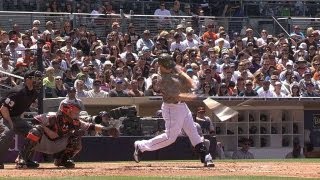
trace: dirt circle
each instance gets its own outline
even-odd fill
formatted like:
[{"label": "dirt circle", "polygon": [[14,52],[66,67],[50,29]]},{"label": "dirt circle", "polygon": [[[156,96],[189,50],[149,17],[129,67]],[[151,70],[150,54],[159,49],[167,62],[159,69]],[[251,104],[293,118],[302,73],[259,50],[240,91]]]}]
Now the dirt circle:
[{"label": "dirt circle", "polygon": [[0,177],[50,177],[83,176],[171,176],[183,177],[192,176],[244,176],[248,175],[255,176],[268,176],[291,177],[316,178],[320,178],[320,163],[306,162],[307,163],[299,162],[215,162],[216,167],[212,168],[208,168],[202,167],[200,163],[196,162],[164,162],[155,161],[153,162],[142,162],[138,164],[133,162],[110,163],[112,162],[104,163],[77,163],[75,169],[70,169],[58,168],[50,163],[41,164],[40,168],[36,169],[31,169],[17,170],[13,164],[5,165],[5,169],[0,170]]}]

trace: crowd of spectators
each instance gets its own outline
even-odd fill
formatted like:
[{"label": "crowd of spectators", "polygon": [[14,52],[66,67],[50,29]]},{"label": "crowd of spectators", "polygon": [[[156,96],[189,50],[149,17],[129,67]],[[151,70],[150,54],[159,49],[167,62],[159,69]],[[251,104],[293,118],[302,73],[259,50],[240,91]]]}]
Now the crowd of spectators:
[{"label": "crowd of spectators", "polygon": [[[62,29],[55,29],[51,21],[43,22],[34,19],[31,29],[22,29],[18,24],[14,24],[11,31],[1,31],[0,38],[1,63],[0,70],[22,76],[27,69],[38,69],[36,49],[42,49],[42,61],[45,68],[43,84],[46,98],[65,97],[67,93],[67,88],[75,87],[77,97],[92,97],[96,98],[113,97],[127,97],[156,96],[161,95],[158,79],[157,55],[166,51],[172,55],[177,65],[181,66],[184,70],[194,81],[195,87],[191,92],[200,96],[246,96],[269,97],[313,97],[318,96],[320,86],[319,75],[320,56],[319,51],[319,31],[311,27],[305,30],[296,25],[288,38],[285,34],[271,35],[265,30],[261,30],[260,37],[255,37],[253,29],[247,27],[243,33],[236,33],[230,34],[222,26],[217,28],[212,24],[207,24],[205,32],[197,34],[192,27],[185,24],[178,24],[175,28],[168,30],[166,26],[156,34],[151,34],[147,27],[142,34],[137,33],[134,24],[129,24],[124,32],[119,22],[110,23],[111,32],[107,32],[106,40],[102,40],[95,32],[88,30],[86,24],[82,24],[78,27],[73,27],[69,20],[64,22]],[[19,78],[2,75],[1,83],[11,87],[22,83]],[[170,13],[181,13],[179,1],[175,1]],[[161,6],[166,4],[160,3],[160,8],[154,11],[164,11]],[[45,29],[39,28],[41,23],[45,23]]]}]

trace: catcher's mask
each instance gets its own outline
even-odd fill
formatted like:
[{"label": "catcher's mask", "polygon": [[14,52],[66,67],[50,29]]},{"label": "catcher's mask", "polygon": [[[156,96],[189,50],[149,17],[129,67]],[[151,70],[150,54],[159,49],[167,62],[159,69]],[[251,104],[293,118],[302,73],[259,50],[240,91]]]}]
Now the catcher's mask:
[{"label": "catcher's mask", "polygon": [[60,108],[59,111],[65,116],[70,119],[75,120],[79,119],[79,116],[81,109],[79,105],[70,103],[63,103]]}]

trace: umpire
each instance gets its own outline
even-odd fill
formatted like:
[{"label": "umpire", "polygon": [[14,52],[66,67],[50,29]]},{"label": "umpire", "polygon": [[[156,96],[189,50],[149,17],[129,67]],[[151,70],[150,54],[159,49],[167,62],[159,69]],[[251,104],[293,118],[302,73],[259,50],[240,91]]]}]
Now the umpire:
[{"label": "umpire", "polygon": [[[33,126],[30,125],[20,117],[23,112],[27,111],[30,106],[37,98],[41,88],[42,84],[42,74],[40,71],[30,70],[25,73],[24,78],[24,85],[20,86],[14,88],[5,96],[0,100],[1,106],[0,111],[1,115],[0,124],[0,169],[4,169],[3,158],[6,154],[11,144],[11,142],[15,134],[26,136],[29,131]],[[35,167],[40,166],[35,162],[29,162],[30,167]]]}]

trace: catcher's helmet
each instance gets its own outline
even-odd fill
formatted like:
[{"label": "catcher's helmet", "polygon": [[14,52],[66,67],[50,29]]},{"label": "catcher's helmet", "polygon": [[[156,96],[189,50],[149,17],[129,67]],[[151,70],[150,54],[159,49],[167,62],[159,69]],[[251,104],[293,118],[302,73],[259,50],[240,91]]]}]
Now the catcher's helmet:
[{"label": "catcher's helmet", "polygon": [[81,109],[79,105],[78,104],[70,103],[65,103],[61,104],[59,111],[64,115],[65,115],[73,119],[76,117],[72,117],[76,115],[76,116],[80,116],[79,115]]}]

